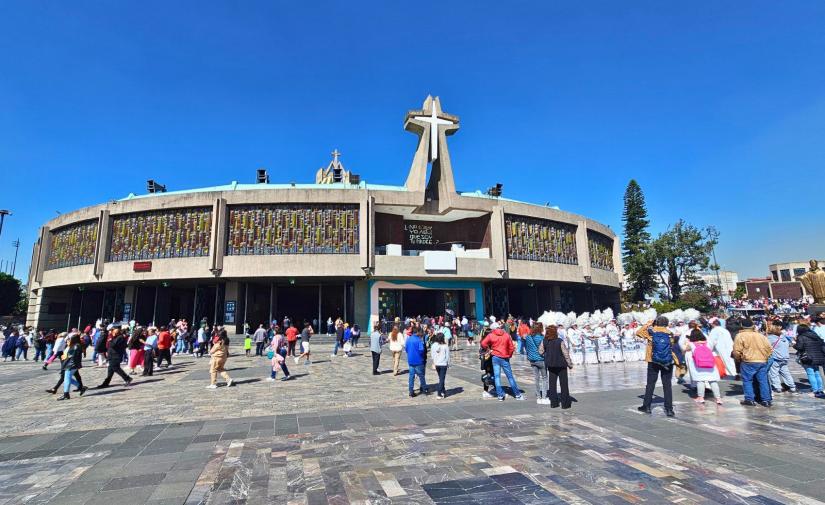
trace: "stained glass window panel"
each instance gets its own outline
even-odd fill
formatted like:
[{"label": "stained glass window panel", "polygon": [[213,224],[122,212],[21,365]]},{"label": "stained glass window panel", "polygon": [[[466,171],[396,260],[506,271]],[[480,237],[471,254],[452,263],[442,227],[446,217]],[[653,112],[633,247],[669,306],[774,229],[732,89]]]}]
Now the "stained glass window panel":
[{"label": "stained glass window panel", "polygon": [[208,256],[211,235],[212,213],[211,208],[185,208],[119,215],[112,217],[112,234],[108,257],[110,261],[125,261]]},{"label": "stained glass window panel", "polygon": [[614,271],[613,254],[613,239],[604,235],[588,230],[588,239],[591,267],[609,271]]},{"label": "stained glass window panel", "polygon": [[523,216],[511,215],[505,215],[505,233],[508,258],[518,260],[522,260],[559,263],[574,265],[578,264],[576,245],[576,226],[559,222]]},{"label": "stained glass window panel", "polygon": [[310,206],[304,205],[277,205],[233,206],[229,208],[229,228],[226,255],[323,254],[359,254],[359,207],[354,205],[319,204]]},{"label": "stained glass window panel", "polygon": [[94,263],[97,240],[98,220],[94,219],[70,225],[50,232],[50,243],[49,254],[46,264],[46,269],[54,269]]}]

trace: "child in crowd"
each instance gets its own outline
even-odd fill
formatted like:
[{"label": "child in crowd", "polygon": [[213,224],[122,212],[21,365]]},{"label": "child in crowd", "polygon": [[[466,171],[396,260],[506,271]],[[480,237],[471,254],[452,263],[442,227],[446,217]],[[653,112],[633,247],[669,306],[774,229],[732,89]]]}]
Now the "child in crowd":
[{"label": "child in crowd", "polygon": [[252,336],[248,333],[246,333],[244,343],[245,357],[249,357],[251,353],[252,341]]}]

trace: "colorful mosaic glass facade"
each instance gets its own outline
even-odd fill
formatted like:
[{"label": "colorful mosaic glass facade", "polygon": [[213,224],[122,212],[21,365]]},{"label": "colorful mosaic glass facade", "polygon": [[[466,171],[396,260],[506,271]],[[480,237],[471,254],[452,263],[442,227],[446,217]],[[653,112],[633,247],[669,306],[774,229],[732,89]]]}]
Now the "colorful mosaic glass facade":
[{"label": "colorful mosaic glass facade", "polygon": [[94,219],[64,227],[50,232],[50,243],[49,254],[46,264],[46,269],[54,269],[89,264],[94,262],[97,240],[98,220]]},{"label": "colorful mosaic glass facade", "polygon": [[351,205],[329,205],[319,204],[310,206],[294,205],[234,206],[229,208],[229,222],[227,255],[321,254],[359,254],[359,207]]},{"label": "colorful mosaic glass facade", "polygon": [[614,271],[613,254],[613,239],[599,233],[588,231],[588,239],[591,267],[610,271]]},{"label": "colorful mosaic glass facade", "polygon": [[578,263],[576,245],[576,226],[553,221],[514,215],[505,215],[505,231],[508,259],[561,263],[574,265]]},{"label": "colorful mosaic glass facade", "polygon": [[112,216],[112,233],[108,261],[124,261],[207,256],[209,252],[212,215],[211,208],[187,208],[183,209],[164,210]]}]

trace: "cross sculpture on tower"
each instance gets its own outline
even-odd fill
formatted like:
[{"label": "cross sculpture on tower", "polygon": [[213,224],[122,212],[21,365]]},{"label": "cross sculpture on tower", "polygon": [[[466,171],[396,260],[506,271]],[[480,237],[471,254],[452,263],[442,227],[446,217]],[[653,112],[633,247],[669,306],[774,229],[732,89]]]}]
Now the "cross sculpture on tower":
[{"label": "cross sculpture on tower", "polygon": [[[407,181],[406,186],[409,190],[424,192],[426,188],[430,187],[441,196],[432,195],[433,198],[446,198],[455,193],[455,188],[449,154],[447,148],[446,137],[455,133],[459,128],[459,118],[442,111],[439,97],[428,96],[424,102],[421,110],[414,110],[407,113],[404,126],[406,130],[416,133],[420,138]],[[428,183],[427,179],[428,167],[432,163],[432,180]]]}]

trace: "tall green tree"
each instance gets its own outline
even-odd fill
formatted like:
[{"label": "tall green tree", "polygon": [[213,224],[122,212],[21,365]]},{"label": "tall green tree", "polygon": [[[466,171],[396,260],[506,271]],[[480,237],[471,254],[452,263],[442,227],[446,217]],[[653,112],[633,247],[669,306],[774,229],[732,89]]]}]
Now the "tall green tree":
[{"label": "tall green tree", "polygon": [[651,294],[656,289],[656,272],[648,251],[651,241],[651,237],[647,229],[649,225],[644,195],[640,186],[635,179],[631,179],[628,184],[624,196],[624,205],[622,219],[624,223],[624,239],[622,244],[625,281],[629,287],[630,301],[645,301],[645,295]]},{"label": "tall green tree", "polygon": [[0,316],[13,315],[17,315],[17,311],[20,310],[19,304],[25,299],[25,294],[22,288],[20,281],[10,275],[4,273],[0,273]]},{"label": "tall green tree", "polygon": [[686,290],[697,287],[701,287],[702,282],[698,274],[702,271],[707,269],[710,264],[711,253],[718,240],[718,233],[713,227],[709,227],[701,229],[680,219],[676,224],[660,235],[651,243],[650,252],[656,272],[669,300],[678,301]]}]

